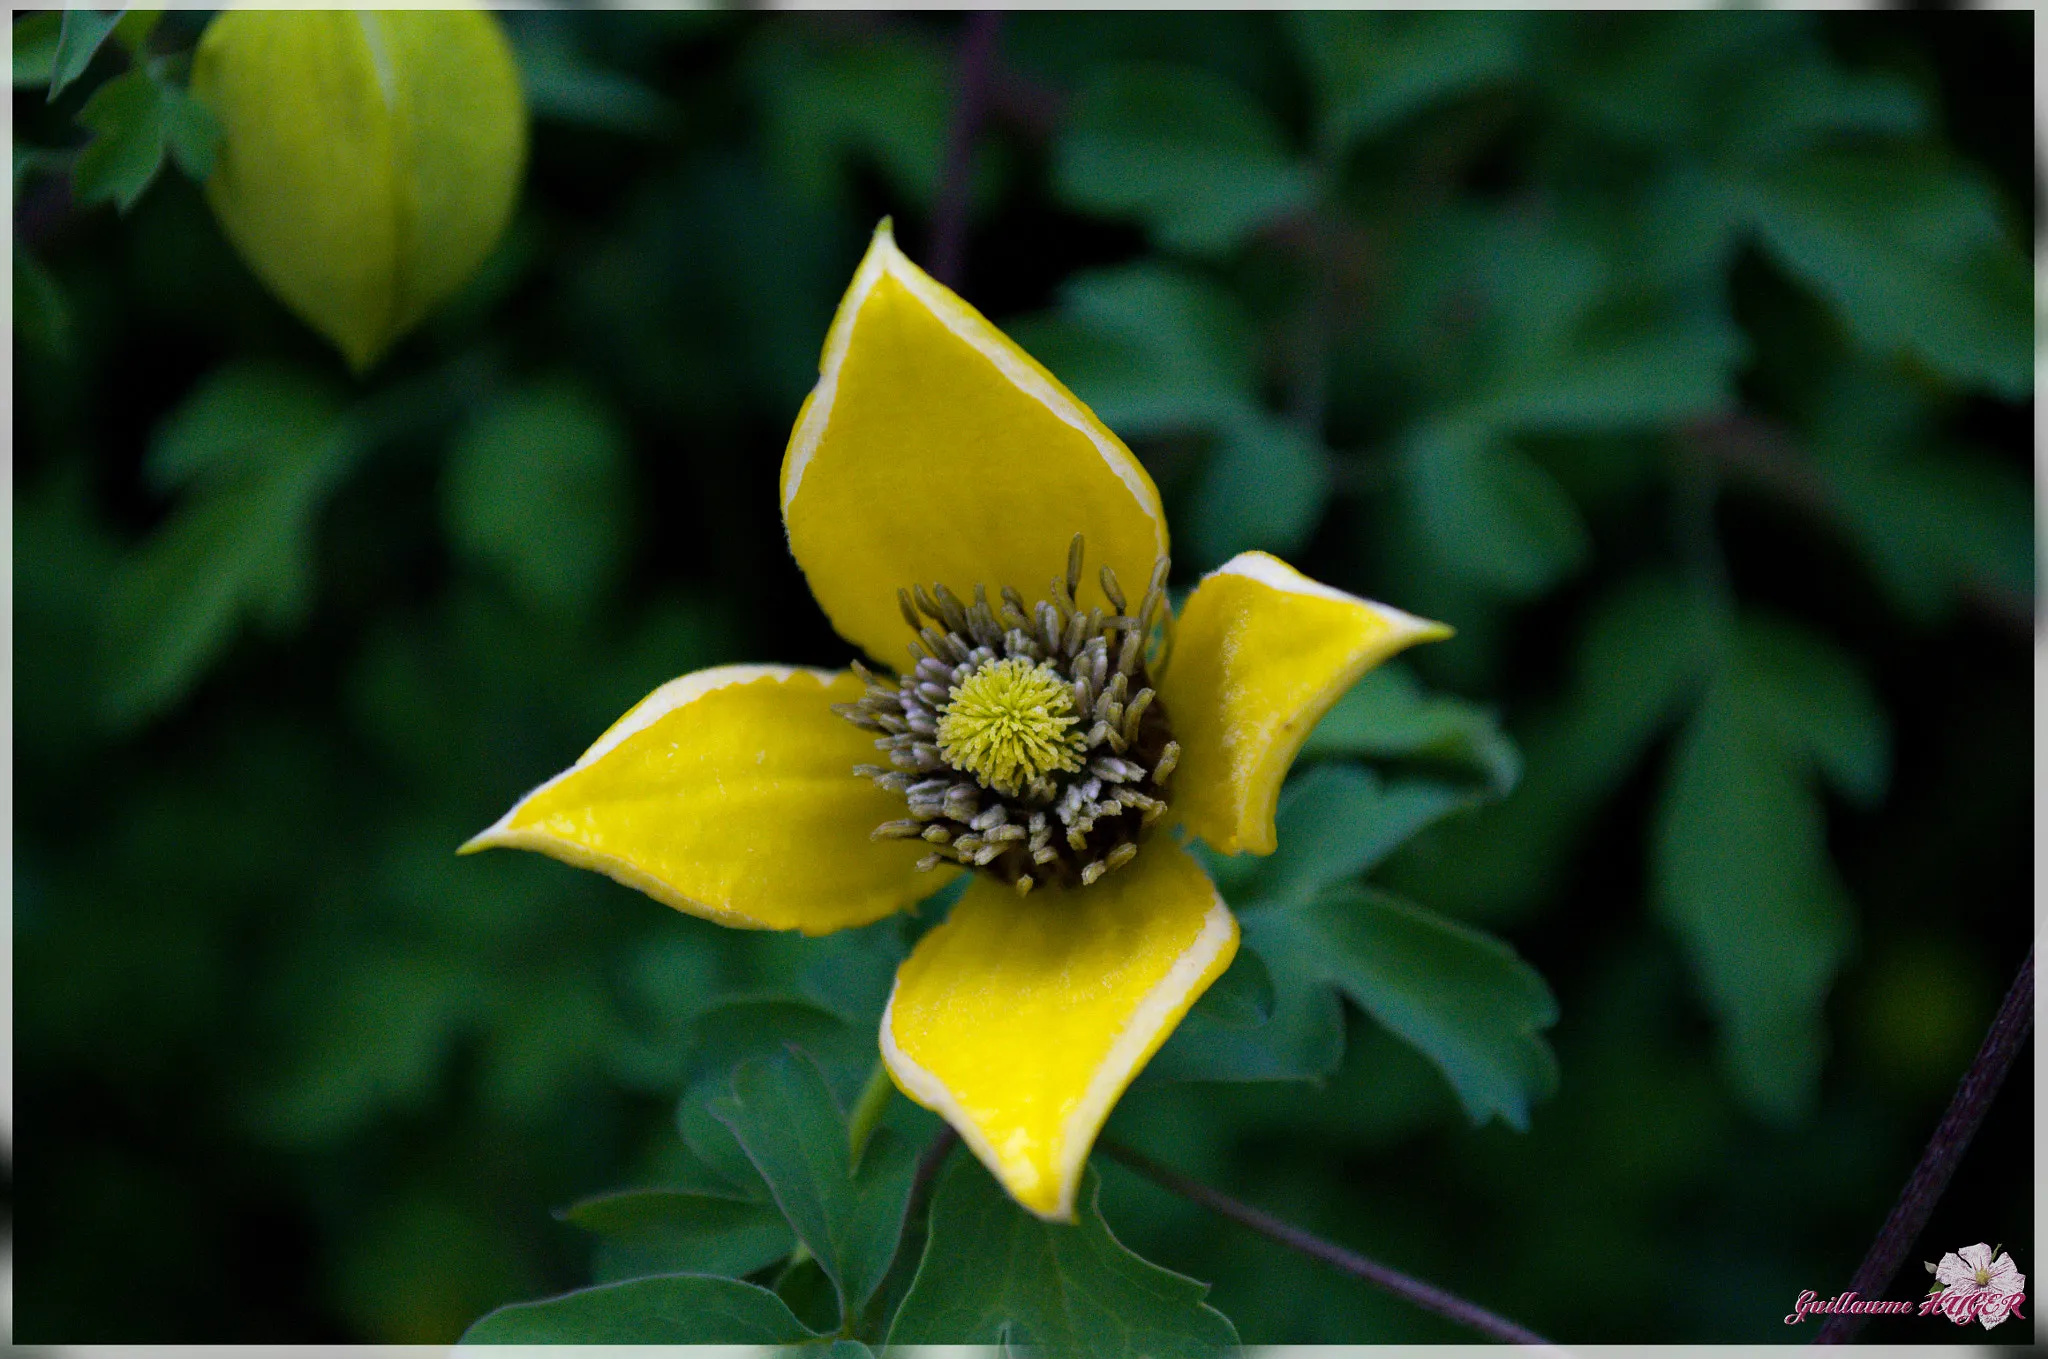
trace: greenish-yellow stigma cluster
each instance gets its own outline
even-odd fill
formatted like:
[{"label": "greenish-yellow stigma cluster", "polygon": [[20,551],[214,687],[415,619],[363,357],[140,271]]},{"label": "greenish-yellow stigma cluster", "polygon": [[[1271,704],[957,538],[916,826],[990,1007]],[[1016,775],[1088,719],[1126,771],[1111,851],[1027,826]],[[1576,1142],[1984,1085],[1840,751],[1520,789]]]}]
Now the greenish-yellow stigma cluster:
[{"label": "greenish-yellow stigma cluster", "polygon": [[1073,772],[1081,769],[1083,745],[1069,682],[1047,664],[1013,656],[981,667],[952,689],[937,726],[937,748],[947,764],[980,780],[985,785],[1013,797],[1022,794],[1027,786],[1054,772]]}]

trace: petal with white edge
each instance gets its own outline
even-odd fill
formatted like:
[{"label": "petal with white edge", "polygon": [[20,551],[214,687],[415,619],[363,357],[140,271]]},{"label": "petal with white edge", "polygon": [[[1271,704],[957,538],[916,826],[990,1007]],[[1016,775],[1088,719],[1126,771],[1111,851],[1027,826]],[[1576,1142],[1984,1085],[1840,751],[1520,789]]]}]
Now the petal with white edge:
[{"label": "petal with white edge", "polygon": [[850,673],[743,664],[713,668],[667,682],[618,720],[572,767],[531,792],[494,825],[462,846],[464,853],[495,847],[530,849],[609,876],[679,910],[729,926],[825,933],[878,920],[930,894],[956,869],[920,874],[913,866],[928,847],[915,840],[870,840],[875,826],[903,815],[903,799],[852,773],[854,764],[880,761],[871,737],[832,712],[832,703],[858,700],[865,685]]},{"label": "petal with white edge", "polygon": [[828,331],[817,384],[798,415],[782,468],[782,506],[791,549],[824,611],[838,632],[883,664],[901,669],[911,635],[898,612],[897,589],[940,582],[965,597],[975,584],[987,585],[991,599],[1007,584],[1034,602],[1064,569],[1072,535],[1084,533],[1088,562],[1081,591],[1083,607],[1105,604],[1095,568],[1113,566],[1130,600],[1141,597],[1156,559],[1169,549],[1157,488],[1124,444],[1054,377],[979,313],[903,256],[885,223],[878,229]]},{"label": "petal with white edge", "polygon": [[1018,1202],[1043,1219],[1073,1221],[1075,1196],[1090,1148],[1118,1097],[1205,989],[1229,966],[1238,942],[1237,923],[1199,865],[1178,845],[1159,835],[1130,864],[1086,888],[1026,896],[978,874],[945,922],[921,940],[901,967],[881,1025],[881,1052],[896,1083],[909,1097],[941,1114]]},{"label": "petal with white edge", "polygon": [[1172,650],[1157,687],[1183,752],[1172,785],[1174,811],[1188,828],[1222,853],[1271,853],[1276,846],[1275,813],[1281,784],[1309,732],[1342,694],[1367,670],[1412,644],[1449,637],[1452,629],[1318,583],[1264,552],[1245,552],[1201,580],[1176,622]]}]

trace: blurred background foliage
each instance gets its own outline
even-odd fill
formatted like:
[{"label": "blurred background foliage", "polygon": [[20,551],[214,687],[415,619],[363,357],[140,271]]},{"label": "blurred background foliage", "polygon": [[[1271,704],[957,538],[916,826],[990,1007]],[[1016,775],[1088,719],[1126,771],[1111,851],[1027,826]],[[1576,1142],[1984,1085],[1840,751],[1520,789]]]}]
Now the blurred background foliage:
[{"label": "blurred background foliage", "polygon": [[[1283,552],[1313,575],[1460,628],[1333,716],[1309,753],[1440,754],[1514,792],[1432,805],[1379,847],[1390,799],[1355,765],[1310,764],[1288,805],[1340,868],[1510,939],[1557,995],[1556,1094],[1523,1110],[1452,1083],[1358,1009],[1328,1080],[1218,1086],[1173,1081],[1173,1048],[1117,1111],[1110,1133],[1177,1167],[1568,1341],[1771,1341],[1798,1290],[1843,1287],[1970,1056],[2029,940],[2034,156],[2024,14],[1257,15],[1014,14],[1003,23],[970,189],[964,293],[1093,404],[1153,470],[1175,522],[1177,584],[1251,546]],[[881,215],[927,260],[954,103],[958,16],[506,13],[535,121],[527,182],[511,232],[468,286],[362,380],[255,283],[182,175],[69,171],[120,44],[55,101],[16,74],[14,415],[16,1336],[28,1341],[448,1340],[489,1307],[588,1281],[594,1238],[550,1211],[673,1166],[676,1102],[733,997],[872,983],[872,949],[717,931],[598,878],[524,855],[455,860],[451,851],[665,678],[723,660],[845,661],[785,551],[774,494],[781,450],[838,294]],[[1211,1299],[1251,1342],[1455,1339],[1450,1328],[1102,1165],[1104,1216],[1143,1256],[1217,1284]],[[2033,1273],[2030,1062],[2023,1059],[1915,1259],[1995,1240]],[[1279,865],[1218,868],[1237,900],[1287,893]],[[150,41],[187,49],[203,16],[171,13]],[[1872,1336],[1948,1339],[1941,1323],[1905,1319]]]}]

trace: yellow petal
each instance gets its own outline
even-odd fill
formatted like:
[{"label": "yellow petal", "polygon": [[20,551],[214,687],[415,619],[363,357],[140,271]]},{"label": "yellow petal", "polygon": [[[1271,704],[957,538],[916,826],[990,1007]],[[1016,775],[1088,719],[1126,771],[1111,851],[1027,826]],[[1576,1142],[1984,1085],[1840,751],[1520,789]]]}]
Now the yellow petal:
[{"label": "yellow petal", "polygon": [[1177,620],[1171,654],[1158,690],[1183,752],[1172,782],[1174,811],[1186,826],[1222,853],[1271,853],[1275,847],[1275,809],[1282,781],[1309,732],[1340,696],[1366,671],[1411,644],[1449,637],[1452,629],[1321,585],[1264,552],[1243,553],[1202,579]]},{"label": "yellow petal", "polygon": [[831,703],[855,701],[865,688],[852,674],[765,666],[724,666],[687,675],[663,685],[620,719],[572,767],[524,797],[505,817],[462,847],[462,853],[496,846],[530,849],[610,876],[678,909],[734,928],[798,929],[816,935],[874,921],[941,887],[949,870],[919,874],[913,866],[928,847],[916,840],[871,841],[873,828],[904,813],[903,800],[851,771],[855,763],[880,761],[870,737],[830,711]]},{"label": "yellow petal", "polygon": [[1200,867],[1176,843],[1157,835],[1132,864],[1086,889],[1042,892],[1021,899],[1009,888],[978,874],[945,923],[925,937],[901,967],[881,1028],[882,1054],[897,1084],[911,1098],[943,1115],[1021,1205],[1045,1219],[1072,1221],[1075,1194],[1090,1147],[1119,1095],[1205,989],[1228,967],[1237,947],[1238,925]]},{"label": "yellow petal", "polygon": [[1132,601],[1141,596],[1156,557],[1168,550],[1165,523],[1154,483],[1123,443],[1054,377],[967,304],[912,263],[897,249],[885,221],[857,271],[827,335],[819,381],[797,417],[782,470],[782,503],[792,551],[834,628],[881,663],[901,667],[912,636],[898,613],[898,588],[941,581],[965,598],[972,585],[1015,586],[1029,601],[1041,598],[1049,581],[1063,572],[1072,534],[1086,534],[1088,559],[1083,606],[1104,603],[1094,579],[1098,565],[1112,565]]}]

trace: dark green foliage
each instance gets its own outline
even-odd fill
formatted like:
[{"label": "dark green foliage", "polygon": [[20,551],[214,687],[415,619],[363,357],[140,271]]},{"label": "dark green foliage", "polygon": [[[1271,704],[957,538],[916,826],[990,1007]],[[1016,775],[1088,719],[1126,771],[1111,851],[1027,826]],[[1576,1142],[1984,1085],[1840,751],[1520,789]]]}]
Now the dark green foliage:
[{"label": "dark green foliage", "polygon": [[815,1338],[775,1293],[738,1280],[705,1275],[661,1275],[596,1286],[549,1300],[503,1307],[480,1320],[463,1335],[464,1344],[777,1344]]},{"label": "dark green foliage", "polygon": [[1169,1356],[1188,1359],[1236,1353],[1238,1336],[1225,1317],[1204,1303],[1205,1286],[1140,1259],[1122,1246],[1099,1215],[1094,1172],[1081,1181],[1074,1225],[1045,1223],[1018,1207],[982,1168],[963,1155],[944,1174],[933,1202],[930,1235],[923,1262],[890,1332],[889,1344],[967,1343],[1026,1348],[1052,1356]]},{"label": "dark green foliage", "polygon": [[210,173],[221,132],[213,113],[150,66],[142,65],[101,85],[78,112],[76,121],[94,137],[79,153],[73,171],[73,191],[82,205],[112,201],[125,215],[155,179],[167,152],[183,173],[198,182]]},{"label": "dark green foliage", "polygon": [[[50,54],[47,74],[49,99],[54,100],[69,85],[83,75],[104,43],[113,35],[125,11],[66,10],[62,11],[58,33]],[[21,83],[22,70],[17,65],[17,83]],[[31,71],[35,69],[35,59],[31,57]]]},{"label": "dark green foliage", "polygon": [[563,1219],[604,1238],[592,1272],[603,1282],[660,1273],[691,1272],[743,1276],[766,1268],[789,1255],[795,1241],[780,1212],[770,1205],[711,1194],[669,1189],[638,1189],[596,1196],[562,1210]]},{"label": "dark green foliage", "polygon": [[[2026,21],[1999,14],[1360,13],[1010,13],[972,174],[963,292],[1132,443],[1170,510],[1177,596],[1239,550],[1276,551],[1316,578],[1459,629],[1362,679],[1306,739],[1271,859],[1205,859],[1242,922],[1243,947],[1116,1108],[1109,1134],[1191,1175],[1570,1342],[1777,1342],[1797,1291],[1844,1287],[1973,1050],[2031,931],[2032,157]],[[1470,1336],[1097,1161],[1072,1227],[1022,1214],[960,1150],[922,1200],[912,1170],[942,1125],[898,1098],[857,1160],[847,1138],[896,966],[953,900],[823,940],[722,930],[540,857],[452,852],[662,681],[717,662],[846,663],[783,543],[778,461],[841,289],[879,217],[929,263],[964,28],[955,16],[507,12],[536,123],[518,220],[474,281],[370,376],[352,378],[232,255],[199,194],[217,133],[181,90],[202,15],[72,11],[16,19],[14,547],[15,1330],[22,1343],[508,1340],[774,1344],[857,1359],[892,1338],[1205,1354],[1236,1343],[1442,1342]],[[2032,1274],[2030,1086],[2017,1071],[1915,1259],[1995,1238]],[[1872,1338],[1933,1339],[1909,1317]]]},{"label": "dark green foliage", "polygon": [[902,1230],[914,1160],[914,1150],[885,1130],[864,1149],[856,1167],[850,1154],[848,1125],[814,1064],[794,1050],[769,1059],[748,1061],[732,1072],[732,1095],[713,1104],[712,1113],[731,1130],[770,1189],[779,1208],[833,1284],[843,1314],[856,1314],[864,1308],[889,1266]]}]

